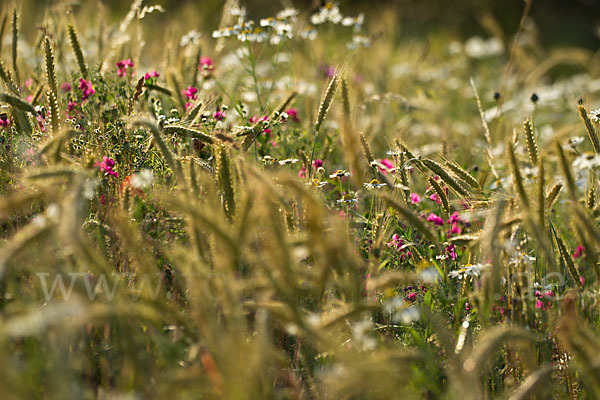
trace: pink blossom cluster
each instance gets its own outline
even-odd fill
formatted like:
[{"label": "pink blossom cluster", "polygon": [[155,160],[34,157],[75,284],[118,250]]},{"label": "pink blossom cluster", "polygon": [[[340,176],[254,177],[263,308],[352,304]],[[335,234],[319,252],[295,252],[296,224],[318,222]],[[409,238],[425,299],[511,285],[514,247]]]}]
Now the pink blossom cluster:
[{"label": "pink blossom cluster", "polygon": [[197,100],[197,95],[198,89],[194,87],[190,86],[185,90],[181,92],[187,97],[188,101],[185,106],[187,110],[189,108],[194,104],[191,101]]},{"label": "pink blossom cluster", "polygon": [[403,289],[405,293],[405,297],[407,301],[412,302],[416,301],[419,293],[425,294],[429,290],[424,286],[422,285],[418,288],[417,288],[413,286],[408,286]]},{"label": "pink blossom cluster", "polygon": [[412,255],[408,248],[403,248],[401,247],[405,244],[402,238],[397,234],[393,234],[390,240],[387,244],[388,247],[396,250],[399,251],[400,261],[404,261],[404,260],[409,258]]},{"label": "pink blossom cluster", "polygon": [[446,247],[445,253],[448,258],[454,261],[455,259],[456,261],[457,255],[455,245],[451,244]]},{"label": "pink blossom cluster", "polygon": [[411,193],[410,196],[411,204],[416,205],[420,203],[421,201],[421,197],[416,193]]},{"label": "pink blossom cluster", "polygon": [[145,74],[144,79],[147,80],[148,80],[155,77],[159,77],[160,75],[156,70],[152,70],[151,72]]},{"label": "pink blossom cluster", "polygon": [[135,66],[130,58],[127,59],[124,59],[116,63],[118,76],[123,77],[125,76],[127,72],[126,72],[128,68]]},{"label": "pink blossom cluster", "polygon": [[205,56],[204,56],[200,58],[199,63],[199,68],[202,70],[212,70],[213,68],[213,62],[212,58]]},{"label": "pink blossom cluster", "polygon": [[427,218],[428,223],[429,222],[433,222],[436,225],[440,226],[444,225],[444,219],[433,213],[430,213]]},{"label": "pink blossom cluster", "polygon": [[551,302],[553,295],[554,295],[552,291],[547,291],[543,292],[543,293],[538,290],[536,290],[534,294],[537,299],[536,302],[536,308],[539,309],[546,310],[552,308],[552,304]]},{"label": "pink blossom cluster", "polygon": [[223,110],[218,110],[213,113],[213,118],[218,121],[225,120],[225,114]]},{"label": "pink blossom cluster", "polygon": [[80,80],[79,89],[82,90],[82,100],[86,100],[91,95],[95,94],[95,90],[92,85],[91,81],[80,78]]},{"label": "pink blossom cluster", "polygon": [[288,115],[290,119],[297,123],[300,123],[300,120],[298,116],[298,112],[296,108],[290,108],[285,111]]},{"label": "pink blossom cluster", "polygon": [[115,164],[114,160],[108,157],[104,156],[102,162],[98,162],[94,165],[100,167],[100,171],[106,174],[104,175],[110,175],[118,178],[119,175],[118,172],[114,171]]},{"label": "pink blossom cluster", "polygon": [[[258,116],[252,116],[249,121],[251,124],[255,124],[260,121],[266,121],[268,120],[268,116],[264,116],[261,118],[256,117]],[[271,133],[271,129],[268,128],[263,131],[266,133]]]},{"label": "pink blossom cluster", "polygon": [[386,159],[382,159],[378,162],[380,163],[379,169],[385,176],[389,173],[394,173],[395,171],[395,165],[393,161],[389,159],[385,158]]},{"label": "pink blossom cluster", "polygon": [[576,259],[582,256],[585,250],[584,246],[578,245],[573,255],[573,258]]},{"label": "pink blossom cluster", "polygon": [[5,113],[3,113],[0,117],[0,127],[7,127],[10,125],[10,121]]}]

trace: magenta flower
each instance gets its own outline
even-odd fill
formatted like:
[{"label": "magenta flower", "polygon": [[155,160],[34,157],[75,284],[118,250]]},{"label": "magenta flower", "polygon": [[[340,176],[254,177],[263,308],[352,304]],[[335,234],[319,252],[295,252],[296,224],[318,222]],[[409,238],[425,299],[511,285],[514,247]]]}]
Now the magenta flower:
[{"label": "magenta flower", "polygon": [[457,224],[459,223],[454,222],[451,224],[451,228],[450,233],[453,234],[461,234],[462,230],[462,228]]},{"label": "magenta flower", "polygon": [[217,120],[218,121],[225,120],[225,115],[224,111],[220,110],[218,110],[214,113],[213,114],[213,118]]},{"label": "magenta flower", "polygon": [[[254,124],[260,121],[266,121],[268,120],[268,116],[263,116],[263,117],[259,119],[257,116],[254,116],[250,118],[249,122],[253,124]],[[266,133],[271,133],[271,129],[268,128],[263,131]]]},{"label": "magenta flower", "polygon": [[7,127],[10,125],[10,121],[7,116],[8,115],[4,113],[0,115],[0,127]]},{"label": "magenta flower", "polygon": [[81,89],[83,93],[82,100],[86,100],[91,95],[95,94],[95,91],[92,86],[91,81],[86,80],[82,78],[80,78],[80,82],[79,89]]},{"label": "magenta flower", "polygon": [[78,105],[76,101],[75,101],[70,98],[69,97],[68,104],[68,111],[72,111]]},{"label": "magenta flower", "polygon": [[115,164],[114,160],[108,157],[104,156],[102,162],[98,162],[94,165],[100,167],[100,171],[104,173],[106,175],[104,176],[110,175],[118,178],[119,176],[118,172],[114,171]]},{"label": "magenta flower", "polygon": [[336,71],[334,67],[333,66],[325,65],[321,65],[320,67],[320,71],[323,75],[324,77],[331,78],[334,76]]},{"label": "magenta flower", "polygon": [[73,89],[72,88],[71,84],[67,81],[65,81],[61,86],[62,91],[65,93],[69,92]]},{"label": "magenta flower", "polygon": [[582,256],[585,249],[583,246],[579,245],[578,245],[573,255],[573,258],[576,259]]},{"label": "magenta flower", "polygon": [[421,197],[416,193],[411,193],[410,198],[411,200],[411,204],[416,205],[420,203],[421,201]]},{"label": "magenta flower", "polygon": [[117,68],[117,72],[120,77],[124,77],[126,74],[127,69],[134,66],[133,62],[129,59],[125,59],[116,63]]},{"label": "magenta flower", "polygon": [[386,176],[388,172],[392,174],[395,170],[395,166],[392,160],[386,158],[381,160],[380,159],[380,163],[379,170]]},{"label": "magenta flower", "polygon": [[146,80],[150,79],[154,77],[158,77],[161,75],[155,70],[153,70],[153,71],[149,73],[147,72],[144,77],[145,81]]},{"label": "magenta flower", "polygon": [[399,251],[400,261],[404,261],[404,260],[409,258],[412,254],[411,253],[407,248],[403,249],[401,248],[404,244],[403,240],[401,238],[398,234],[393,234],[389,242],[387,242],[387,246],[392,249]]},{"label": "magenta flower", "polygon": [[298,173],[298,177],[303,179],[306,178],[307,178],[307,170],[305,165],[302,165],[302,166]]},{"label": "magenta flower", "polygon": [[551,302],[552,298],[554,295],[552,291],[546,291],[542,293],[538,290],[536,290],[534,294],[537,299],[536,302],[536,308],[539,309],[546,310],[553,307]]},{"label": "magenta flower", "polygon": [[200,69],[207,70],[211,70],[213,67],[213,60],[209,57],[205,56],[200,58]]},{"label": "magenta flower", "polygon": [[415,292],[411,292],[407,295],[407,299],[412,302],[414,302],[417,298],[417,293]]},{"label": "magenta flower", "polygon": [[445,252],[449,259],[450,258],[452,260],[456,260],[457,257],[455,245],[451,244],[447,246]]},{"label": "magenta flower", "polygon": [[441,205],[441,200],[437,194],[438,193],[434,193],[427,197],[431,200],[436,202],[436,203]]},{"label": "magenta flower", "polygon": [[185,90],[184,89],[183,94],[187,96],[188,100],[195,100],[197,99],[197,95],[196,94],[198,91],[199,90],[191,86],[190,86]]},{"label": "magenta flower", "polygon": [[288,115],[294,122],[299,123],[301,122],[298,116],[298,112],[296,108],[290,108],[285,111]]},{"label": "magenta flower", "polygon": [[444,220],[440,217],[433,213],[430,213],[427,218],[428,223],[429,222],[433,222],[436,225],[440,226],[444,225]]},{"label": "magenta flower", "polygon": [[313,168],[317,169],[323,166],[323,161],[319,159],[317,159],[312,162]]}]

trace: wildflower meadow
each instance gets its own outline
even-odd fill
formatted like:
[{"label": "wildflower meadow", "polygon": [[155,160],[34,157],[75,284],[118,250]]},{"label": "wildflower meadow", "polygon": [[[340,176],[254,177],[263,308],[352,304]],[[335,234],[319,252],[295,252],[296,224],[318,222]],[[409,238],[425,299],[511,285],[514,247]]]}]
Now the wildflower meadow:
[{"label": "wildflower meadow", "polygon": [[[577,23],[592,43],[568,42],[578,31],[559,27],[565,36],[545,35],[546,14],[569,20],[564,11],[550,15],[550,4],[534,0],[504,2],[517,12],[498,17],[496,1],[465,2],[408,30],[421,2],[302,1],[263,2],[238,0],[183,2],[166,1],[4,1],[0,10],[0,399],[600,399],[600,204],[598,197],[600,170],[600,27],[585,19]],[[474,17],[452,30],[441,23],[469,10]],[[569,7],[595,7],[592,2],[573,0]],[[443,3],[431,0],[432,11]]]}]

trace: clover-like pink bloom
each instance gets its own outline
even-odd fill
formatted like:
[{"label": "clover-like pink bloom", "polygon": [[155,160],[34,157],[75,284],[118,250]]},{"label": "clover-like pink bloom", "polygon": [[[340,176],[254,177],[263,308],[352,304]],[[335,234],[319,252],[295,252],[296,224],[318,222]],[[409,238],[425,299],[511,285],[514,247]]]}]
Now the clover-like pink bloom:
[{"label": "clover-like pink bloom", "polygon": [[[264,116],[261,118],[256,117],[258,116],[252,116],[249,121],[250,123],[254,124],[260,121],[266,121],[268,120],[268,116]],[[271,129],[268,128],[263,131],[266,133],[271,133]]]},{"label": "clover-like pink bloom", "polygon": [[104,156],[102,162],[98,162],[94,165],[100,167],[100,171],[104,173],[106,177],[106,175],[110,175],[118,178],[119,176],[118,172],[114,171],[115,164],[114,160],[108,157]]},{"label": "clover-like pink bloom", "polygon": [[209,70],[213,68],[213,62],[212,58],[206,56],[202,56],[204,57],[201,57],[199,62],[200,66],[200,70],[201,69]]},{"label": "clover-like pink bloom", "polygon": [[129,67],[133,67],[134,65],[131,59],[129,58],[130,59],[125,59],[120,61],[116,63],[117,68],[117,72],[120,77],[124,77],[126,74],[126,72]]},{"label": "clover-like pink bloom", "polygon": [[427,218],[428,223],[429,222],[433,222],[434,224],[439,226],[444,225],[444,222],[443,218],[440,217],[433,213],[430,213]]},{"label": "clover-like pink bloom", "polygon": [[82,100],[86,100],[91,95],[95,94],[95,91],[92,85],[91,81],[80,78],[80,82],[79,89],[81,89],[83,93],[82,98]]},{"label": "clover-like pink bloom", "polygon": [[436,202],[436,203],[441,205],[441,200],[437,194],[438,193],[434,193],[427,197],[431,200]]},{"label": "clover-like pink bloom", "polygon": [[160,75],[156,70],[152,70],[152,72],[148,73],[148,72],[145,74],[144,79],[146,80],[150,79],[154,77],[159,77]]},{"label": "clover-like pink bloom", "polygon": [[298,112],[296,108],[290,108],[285,111],[288,115],[294,122],[299,123],[301,122],[298,116]]},{"label": "clover-like pink bloom", "polygon": [[70,92],[72,89],[72,85],[67,81],[65,81],[61,86],[62,91],[65,93]]},{"label": "clover-like pink bloom", "polygon": [[385,158],[387,159],[384,159],[380,160],[380,164],[381,164],[379,168],[381,172],[386,176],[388,172],[393,173],[395,170],[395,166],[392,160]]},{"label": "clover-like pink bloom", "polygon": [[573,255],[573,258],[576,259],[582,256],[585,250],[584,246],[578,245]]},{"label": "clover-like pink bloom", "polygon": [[420,203],[421,201],[421,197],[416,193],[411,193],[410,198],[411,200],[411,204],[416,205]]},{"label": "clover-like pink bloom", "polygon": [[188,100],[195,100],[197,99],[197,95],[196,94],[198,91],[199,90],[194,87],[190,86],[185,90],[184,89],[183,94],[187,96]]},{"label": "clover-like pink bloom", "polygon": [[213,118],[217,120],[218,121],[224,120],[225,118],[225,114],[223,110],[219,110],[214,113],[213,114]]}]

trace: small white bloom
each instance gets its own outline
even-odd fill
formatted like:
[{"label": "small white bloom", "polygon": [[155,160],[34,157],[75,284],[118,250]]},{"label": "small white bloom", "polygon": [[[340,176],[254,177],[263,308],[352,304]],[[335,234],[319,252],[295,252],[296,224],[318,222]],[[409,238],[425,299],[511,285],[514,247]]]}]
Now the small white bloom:
[{"label": "small white bloom", "polygon": [[328,176],[332,179],[337,177],[339,178],[347,176],[351,175],[349,174],[351,173],[344,170],[337,170],[336,172]]},{"label": "small white bloom", "polygon": [[297,163],[299,160],[294,158],[293,159],[289,159],[281,160],[279,162],[280,165],[288,165]]},{"label": "small white bloom", "polygon": [[585,169],[589,169],[600,166],[600,156],[596,154],[592,154],[588,153],[577,157],[573,162],[573,168],[578,171]]},{"label": "small white bloom", "polygon": [[371,182],[362,184],[369,190],[375,189],[379,189],[388,185],[385,183],[381,183],[376,179],[371,180]]}]

